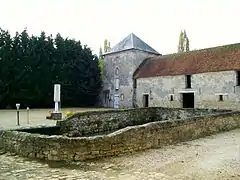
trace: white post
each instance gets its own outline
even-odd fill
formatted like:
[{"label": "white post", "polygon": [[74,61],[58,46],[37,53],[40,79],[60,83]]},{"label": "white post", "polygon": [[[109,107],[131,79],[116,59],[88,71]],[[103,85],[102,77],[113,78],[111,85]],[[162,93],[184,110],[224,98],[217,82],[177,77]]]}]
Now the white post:
[{"label": "white post", "polygon": [[54,87],[54,100],[55,104],[54,113],[59,113],[59,108],[58,104],[60,101],[60,84],[55,84]]},{"label": "white post", "polygon": [[30,123],[29,118],[29,107],[27,107],[26,111],[27,109],[27,124],[29,124]]},{"label": "white post", "polygon": [[59,112],[58,102],[55,101],[55,105],[54,112],[57,113]]}]

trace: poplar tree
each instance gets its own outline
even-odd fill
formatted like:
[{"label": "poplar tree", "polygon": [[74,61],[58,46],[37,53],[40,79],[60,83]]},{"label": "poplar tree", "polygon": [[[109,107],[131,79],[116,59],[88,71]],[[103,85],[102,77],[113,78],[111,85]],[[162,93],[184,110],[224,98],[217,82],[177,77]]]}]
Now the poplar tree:
[{"label": "poplar tree", "polygon": [[183,32],[182,29],[179,36],[178,51],[179,52],[188,52],[190,50],[189,45],[189,39],[185,30]]},{"label": "poplar tree", "polygon": [[[99,52],[99,58],[98,56],[99,60],[99,67],[101,72],[101,76],[103,79],[103,75],[104,71],[103,73],[104,69],[104,61],[103,56],[102,47],[100,47]],[[109,42],[106,38],[104,41],[104,46],[103,50],[104,48],[104,53],[110,52],[111,50],[110,40]]]},{"label": "poplar tree", "polygon": [[106,38],[104,41],[104,53],[109,52],[111,49],[110,44],[110,40],[109,42]]}]

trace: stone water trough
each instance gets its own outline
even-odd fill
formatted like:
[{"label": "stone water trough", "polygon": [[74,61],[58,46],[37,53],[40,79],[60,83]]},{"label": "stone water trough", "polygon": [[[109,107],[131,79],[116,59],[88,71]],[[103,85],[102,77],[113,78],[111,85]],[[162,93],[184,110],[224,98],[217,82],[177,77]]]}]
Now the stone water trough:
[{"label": "stone water trough", "polygon": [[225,110],[201,109],[176,109],[157,107],[152,107],[148,108],[144,108],[121,110],[115,110],[88,112],[77,113],[71,117],[57,122],[56,126],[48,127],[39,127],[22,129],[8,130],[2,132],[0,136],[0,147],[1,151],[14,153],[21,156],[40,160],[69,161],[81,161],[100,158],[110,156],[115,156],[127,153],[144,150],[152,148],[159,148],[165,145],[175,144],[179,142],[191,140],[213,134],[218,132],[225,131],[240,127],[240,112]]}]

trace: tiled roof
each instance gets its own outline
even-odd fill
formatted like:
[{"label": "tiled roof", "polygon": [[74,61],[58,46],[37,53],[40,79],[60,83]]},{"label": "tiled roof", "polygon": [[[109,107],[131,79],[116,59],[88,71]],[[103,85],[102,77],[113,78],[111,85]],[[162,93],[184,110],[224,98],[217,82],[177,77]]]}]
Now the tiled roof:
[{"label": "tiled roof", "polygon": [[112,48],[110,52],[106,53],[107,54],[114,53],[126,50],[135,49],[139,50],[156,54],[160,54],[159,53],[147,44],[133,33],[130,34],[116,45]]},{"label": "tiled roof", "polygon": [[145,60],[139,68],[135,71],[134,75],[136,78],[140,78],[160,76],[165,76],[186,75],[195,74],[207,72],[214,72],[232,70],[240,70],[240,43],[238,44],[234,44],[205,49],[183,53],[179,53],[161,56],[151,58]]}]

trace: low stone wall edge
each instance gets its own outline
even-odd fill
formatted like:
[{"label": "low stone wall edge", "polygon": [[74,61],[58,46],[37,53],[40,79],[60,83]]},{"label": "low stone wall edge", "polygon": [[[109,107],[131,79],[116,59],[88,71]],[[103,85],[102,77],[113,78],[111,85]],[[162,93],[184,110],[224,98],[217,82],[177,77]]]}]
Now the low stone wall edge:
[{"label": "low stone wall edge", "polygon": [[42,135],[16,131],[4,131],[0,137],[0,148],[20,155],[25,157],[49,160],[62,160],[66,161],[71,160],[83,160],[92,159],[123,154],[135,151],[139,151],[151,148],[155,148],[180,142],[194,139],[217,133],[223,131],[232,130],[230,129],[240,128],[240,112],[227,112],[227,113],[215,115],[192,118],[185,120],[151,122],[146,124],[134,126],[130,126],[105,135],[101,135],[86,137],[80,137],[52,136]]}]

